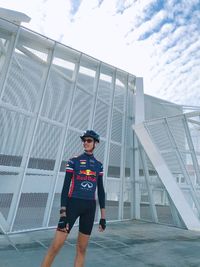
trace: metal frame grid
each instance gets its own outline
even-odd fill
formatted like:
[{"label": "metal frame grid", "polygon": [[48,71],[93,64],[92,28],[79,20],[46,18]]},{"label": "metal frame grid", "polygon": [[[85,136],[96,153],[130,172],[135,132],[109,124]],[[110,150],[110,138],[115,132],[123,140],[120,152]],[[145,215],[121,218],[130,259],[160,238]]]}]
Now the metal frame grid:
[{"label": "metal frame grid", "polygon": [[[200,112],[191,112],[173,116],[146,121],[133,127],[137,135],[139,142],[139,149],[144,172],[144,176],[146,187],[144,190],[148,198],[148,205],[150,206],[151,214],[151,221],[160,222],[158,205],[156,205],[155,189],[160,188],[163,198],[158,202],[166,207],[167,205],[171,212],[172,224],[177,226],[195,230],[200,230],[200,210],[199,185],[200,173],[199,146],[197,140],[199,133],[200,119]],[[148,173],[152,173],[151,178]],[[141,181],[140,185],[145,185]]]},{"label": "metal frame grid", "polygon": [[[82,131],[88,128],[94,129],[101,134],[101,144],[97,147],[96,154],[97,158],[103,162],[105,175],[104,182],[107,196],[108,220],[118,220],[134,218],[124,203],[127,198],[133,208],[133,202],[130,198],[130,191],[126,181],[126,169],[131,169],[131,163],[126,167],[127,162],[133,153],[133,144],[128,147],[131,142],[131,134],[127,133],[126,126],[129,120],[129,125],[133,124],[133,108],[130,109],[129,97],[134,94],[136,77],[130,74],[29,30],[25,28],[2,19],[0,19],[0,120],[1,124],[0,137],[0,178],[2,186],[0,193],[0,202],[2,206],[0,212],[0,227],[2,232],[7,233],[54,227],[58,221],[59,200],[64,177],[65,165],[66,160],[82,150],[79,136]],[[133,174],[133,170],[128,170],[129,176]]]}]

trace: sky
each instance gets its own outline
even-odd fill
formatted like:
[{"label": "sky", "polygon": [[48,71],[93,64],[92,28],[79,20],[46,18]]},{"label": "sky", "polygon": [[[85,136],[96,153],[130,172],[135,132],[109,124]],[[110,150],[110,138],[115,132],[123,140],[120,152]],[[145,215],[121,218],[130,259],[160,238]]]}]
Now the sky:
[{"label": "sky", "polygon": [[53,39],[76,49],[133,74],[144,79],[144,93],[179,104],[184,105],[200,106],[200,0],[83,0],[36,0],[32,1],[22,0],[0,0],[0,7],[16,10],[24,13],[31,17],[31,21],[22,25]]}]

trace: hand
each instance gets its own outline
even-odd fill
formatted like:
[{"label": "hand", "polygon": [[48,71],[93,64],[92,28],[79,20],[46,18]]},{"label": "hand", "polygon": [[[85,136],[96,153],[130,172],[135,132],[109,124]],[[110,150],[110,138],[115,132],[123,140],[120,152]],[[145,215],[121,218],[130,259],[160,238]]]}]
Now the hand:
[{"label": "hand", "polygon": [[102,232],[106,229],[106,219],[102,219],[102,217],[99,222],[99,231]]},{"label": "hand", "polygon": [[67,220],[67,217],[65,216],[61,216],[59,222],[58,223],[57,230],[63,232],[68,233],[69,231],[69,224]]}]

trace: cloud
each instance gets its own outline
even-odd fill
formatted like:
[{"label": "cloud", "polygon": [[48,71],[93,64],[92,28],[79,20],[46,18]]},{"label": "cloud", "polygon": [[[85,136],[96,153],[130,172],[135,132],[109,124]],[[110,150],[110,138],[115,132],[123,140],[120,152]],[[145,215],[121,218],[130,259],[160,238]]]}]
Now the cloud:
[{"label": "cloud", "polygon": [[33,18],[31,22],[26,26],[47,36],[63,43],[138,76],[144,77],[145,93],[181,104],[200,105],[199,91],[200,83],[199,73],[200,65],[200,22],[199,15],[200,9],[199,0],[170,0],[166,1],[162,0],[115,0],[111,1],[99,0],[95,0],[91,1],[87,0],[59,0],[59,2],[54,0],[38,0],[30,1],[20,0],[16,1],[12,0],[1,0],[3,7],[12,8],[25,13]]},{"label": "cloud", "polygon": [[154,48],[151,55],[152,60],[151,61],[149,75],[149,83],[150,87],[146,90],[146,92],[162,98],[182,104],[187,104],[191,105],[194,103],[199,105],[199,86],[200,88],[199,72],[198,68],[200,67],[199,54],[200,49],[199,32],[198,24],[199,26],[199,21],[195,7],[198,1],[194,1],[191,3],[185,2],[181,5],[176,3],[176,1],[169,1],[170,5],[169,4],[165,10],[166,14],[170,14],[169,10],[174,10],[172,15],[168,16],[169,23],[163,24],[160,31],[155,32],[154,30],[152,35],[148,36],[148,42],[146,39],[146,44],[151,44]]}]

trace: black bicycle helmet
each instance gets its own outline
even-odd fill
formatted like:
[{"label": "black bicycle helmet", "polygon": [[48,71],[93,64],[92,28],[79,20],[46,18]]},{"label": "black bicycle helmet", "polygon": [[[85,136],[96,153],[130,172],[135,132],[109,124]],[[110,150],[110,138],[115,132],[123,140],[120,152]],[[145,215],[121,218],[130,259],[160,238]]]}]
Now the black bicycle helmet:
[{"label": "black bicycle helmet", "polygon": [[99,133],[98,135],[95,131],[91,130],[88,130],[84,131],[84,132],[80,137],[82,140],[86,137],[90,137],[94,139],[95,141],[99,143],[100,142],[100,138]]}]

